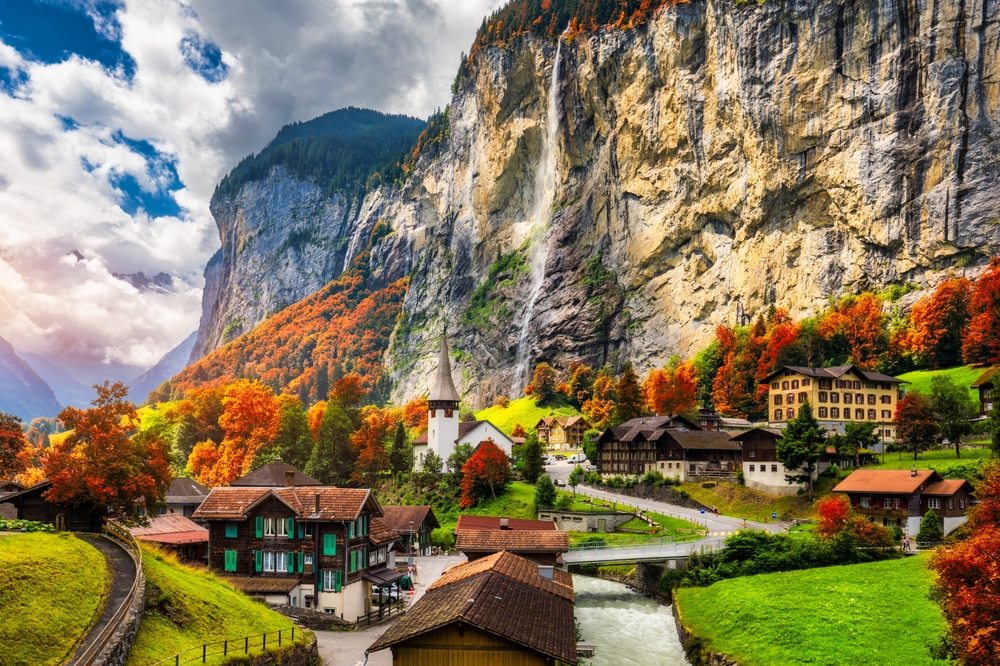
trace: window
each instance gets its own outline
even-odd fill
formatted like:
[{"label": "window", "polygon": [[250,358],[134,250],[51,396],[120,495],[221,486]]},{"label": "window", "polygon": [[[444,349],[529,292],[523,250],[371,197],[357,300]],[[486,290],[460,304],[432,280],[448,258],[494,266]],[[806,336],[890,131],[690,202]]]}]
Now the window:
[{"label": "window", "polygon": [[825,407],[820,407],[818,410],[818,417],[821,418],[826,418],[828,415],[828,409]]},{"label": "window", "polygon": [[749,472],[754,472],[755,470],[755,466],[754,464],[750,464],[749,467]]},{"label": "window", "polygon": [[867,397],[867,404],[870,405],[875,405],[876,403],[876,395],[874,394],[868,394]]},{"label": "window", "polygon": [[941,509],[941,500],[937,498],[928,498],[928,509]]},{"label": "window", "polygon": [[276,558],[275,570],[279,572],[287,571],[287,560],[285,552],[279,552],[275,554]]},{"label": "window", "polygon": [[774,397],[774,405],[778,406],[783,404],[783,396],[780,394],[776,394]]},{"label": "window", "polygon": [[890,410],[882,410],[881,413],[881,417],[883,420],[887,420],[892,418],[892,415]]},{"label": "window", "polygon": [[844,393],[843,398],[843,403],[846,404],[852,404],[852,394],[848,393]]},{"label": "window", "polygon": [[860,393],[855,395],[855,404],[861,405],[865,404],[865,395]]},{"label": "window", "polygon": [[[893,498],[886,497],[883,501],[883,508],[888,509],[892,509],[896,503]],[[897,508],[899,507],[894,507]]]},{"label": "window", "polygon": [[263,552],[263,571],[268,572],[273,572],[275,569],[275,552]]},{"label": "window", "polygon": [[227,522],[225,528],[225,538],[236,538],[238,533],[238,528],[236,523],[232,522]]},{"label": "window", "polygon": [[778,466],[776,464],[772,464],[771,468],[771,472],[775,474],[778,470]]},{"label": "window", "polygon": [[855,409],[855,419],[858,420],[864,420],[865,418],[865,410],[863,409]]},{"label": "window", "polygon": [[782,420],[782,416],[783,412],[781,409],[776,409],[774,412],[774,418],[777,422],[778,421]]},{"label": "window", "polygon": [[782,390],[789,390],[789,383],[788,381],[784,381],[783,383],[782,381]]},{"label": "window", "polygon": [[952,498],[950,499],[949,500],[949,509],[954,509],[954,499]]},{"label": "window", "polygon": [[312,537],[314,534],[313,523],[304,523],[304,537]]},{"label": "window", "polygon": [[867,497],[863,497],[861,498],[860,499],[860,507],[863,508],[871,508],[871,498]]},{"label": "window", "polygon": [[791,419],[794,418],[794,409],[790,408],[789,407],[786,411],[787,419]]},{"label": "window", "polygon": [[795,404],[795,398],[794,394],[790,393],[786,395],[786,398],[787,404],[792,405],[790,404]]},{"label": "window", "polygon": [[853,380],[853,389],[856,390],[860,390],[861,388],[861,383],[859,380],[855,380],[854,382]]},{"label": "window", "polygon": [[809,387],[811,384],[811,380],[807,378],[804,378],[801,383],[802,387]]},{"label": "window", "polygon": [[286,519],[275,519],[277,526],[277,536],[287,538],[289,537],[288,525]]},{"label": "window", "polygon": [[803,392],[802,392],[798,394],[798,400],[799,404],[802,404],[806,402],[808,398],[807,393]]},{"label": "window", "polygon": [[275,536],[275,518],[264,518],[264,536],[266,537],[270,536],[271,537]]},{"label": "window", "polygon": [[883,383],[880,385],[882,390],[891,390],[893,386],[889,383]]},{"label": "window", "polygon": [[321,577],[321,590],[339,592],[342,590],[343,580],[343,571],[339,570],[323,570]]},{"label": "window", "polygon": [[775,382],[771,384],[771,387],[773,390],[777,390],[781,387],[780,386],[779,382]]},{"label": "window", "polygon": [[791,390],[795,390],[799,388],[799,381],[794,379],[791,383]]},{"label": "window", "polygon": [[965,509],[966,507],[966,502],[965,498],[960,498],[960,507],[961,509]]},{"label": "window", "polygon": [[692,463],[691,465],[690,463],[690,472],[696,472],[696,464]]},{"label": "window", "polygon": [[237,550],[225,550],[225,555],[224,570],[228,572],[235,572],[237,563]]},{"label": "window", "polygon": [[883,404],[891,404],[891,395],[884,395],[880,396],[880,403]]},{"label": "window", "polygon": [[864,384],[864,388],[867,389],[877,389],[878,386],[877,383],[871,382],[865,382]]},{"label": "window", "polygon": [[835,407],[830,409],[830,417],[834,419],[838,419],[840,416],[840,409]]},{"label": "window", "polygon": [[837,389],[841,389],[846,388],[846,382],[843,380],[838,380],[840,379],[836,380],[835,385]]},{"label": "window", "polygon": [[887,429],[888,430],[883,430],[883,437],[887,438],[891,438],[892,436],[892,431]]},{"label": "window", "polygon": [[819,389],[832,389],[832,380],[828,379],[819,379]]},{"label": "window", "polygon": [[830,402],[835,404],[839,403],[839,394],[835,392],[831,392],[830,395]]},{"label": "window", "polygon": [[868,412],[868,419],[873,422],[876,418],[876,410],[874,409],[869,409]]},{"label": "window", "polygon": [[822,403],[824,403],[828,401],[828,396],[827,392],[821,390],[818,394],[818,401]]},{"label": "window", "polygon": [[749,457],[754,458],[755,456],[755,452],[754,450],[750,450],[749,453]]}]

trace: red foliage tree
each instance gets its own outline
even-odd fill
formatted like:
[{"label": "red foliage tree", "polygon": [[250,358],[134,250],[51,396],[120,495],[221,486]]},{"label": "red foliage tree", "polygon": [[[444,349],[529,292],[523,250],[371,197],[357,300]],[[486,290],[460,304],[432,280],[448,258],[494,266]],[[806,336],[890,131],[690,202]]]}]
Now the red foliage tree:
[{"label": "red foliage tree", "polygon": [[938,429],[938,420],[927,398],[918,392],[913,392],[906,395],[897,405],[895,420],[897,424],[897,441],[902,449],[913,453],[915,461],[920,452],[928,449],[934,444]]},{"label": "red foliage tree", "polygon": [[16,416],[0,412],[0,480],[11,479],[23,473],[27,468],[27,463],[25,451],[28,445],[21,424],[21,419]]},{"label": "red foliage tree", "polygon": [[664,369],[651,369],[643,385],[643,391],[647,410],[662,415],[669,415],[687,412],[695,406],[697,401],[697,373],[692,363],[688,362],[684,363],[674,360]]},{"label": "red foliage tree", "polygon": [[963,339],[969,319],[969,307],[973,285],[967,278],[950,278],[940,283],[931,296],[923,298],[913,306],[910,316],[910,325],[907,338],[908,351],[918,359],[918,363],[933,368],[950,367],[961,363]]},{"label": "red foliage tree", "polygon": [[840,494],[835,494],[824,497],[816,503],[816,510],[819,520],[817,527],[817,536],[823,539],[830,539],[834,537],[845,529],[852,514],[852,508],[848,497]]},{"label": "red foliage tree", "polygon": [[969,307],[971,317],[963,343],[962,351],[965,362],[973,364],[1000,364],[1000,257],[994,257],[986,271],[976,281]]},{"label": "red foliage tree", "polygon": [[869,292],[856,296],[850,296],[843,299],[822,317],[819,326],[819,334],[829,342],[838,339],[846,349],[850,362],[866,370],[874,370],[887,346],[886,318],[882,310],[882,300],[876,295]]},{"label": "red foliage tree", "polygon": [[492,497],[496,499],[496,491],[498,487],[502,490],[509,481],[510,471],[509,461],[506,454],[494,443],[491,438],[480,443],[473,454],[462,467],[462,493],[460,504],[462,508],[469,508],[485,497],[485,491],[488,487]]},{"label": "red foliage tree", "polygon": [[404,405],[403,410],[403,421],[406,427],[415,433],[420,434],[426,431],[428,426],[428,409],[427,396],[412,400]]},{"label": "red foliage tree", "polygon": [[169,463],[169,445],[149,431],[132,436],[139,420],[134,409],[126,399],[128,390],[121,382],[96,386],[98,397],[93,402],[94,407],[85,410],[69,407],[60,412],[59,421],[73,433],[53,447],[45,461],[44,470],[52,485],[45,495],[50,501],[111,509],[126,525],[144,521],[143,508],[152,513],[162,503],[172,478]]},{"label": "red foliage tree", "polygon": [[359,407],[369,392],[364,386],[364,382],[362,377],[356,373],[351,373],[341,378],[334,383],[329,395],[329,399],[335,402],[345,409],[351,409]]}]

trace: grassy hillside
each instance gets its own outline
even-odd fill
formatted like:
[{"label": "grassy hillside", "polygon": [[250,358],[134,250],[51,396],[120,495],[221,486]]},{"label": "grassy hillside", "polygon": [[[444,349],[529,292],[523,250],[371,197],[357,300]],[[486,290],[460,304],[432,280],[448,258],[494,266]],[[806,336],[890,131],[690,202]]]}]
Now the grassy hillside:
[{"label": "grassy hillside", "polygon": [[[939,370],[925,370],[915,371],[899,375],[899,378],[911,383],[902,387],[909,391],[917,391],[929,395],[931,391],[931,380],[935,375],[942,374],[948,376],[957,384],[968,388],[986,369],[972,366],[959,366],[954,368]],[[978,392],[969,388],[970,396],[978,403]]]},{"label": "grassy hillside", "polygon": [[480,420],[488,420],[499,429],[509,435],[516,424],[520,424],[527,430],[534,428],[538,421],[544,417],[563,416],[578,416],[582,414],[570,405],[538,406],[534,397],[524,397],[510,402],[506,408],[494,406],[476,413],[476,418]]},{"label": "grassy hillside", "polygon": [[292,623],[288,619],[246,596],[206,571],[181,565],[173,555],[143,544],[144,567],[147,579],[147,607],[135,644],[127,662],[128,666],[144,666],[189,648],[224,639],[237,638],[290,627]]},{"label": "grassy hillside", "polygon": [[870,467],[877,469],[910,469],[915,466],[919,469],[934,469],[947,478],[953,472],[966,472],[969,467],[978,465],[982,461],[991,459],[992,453],[989,449],[981,448],[974,449],[962,447],[961,459],[956,458],[954,448],[928,451],[919,453],[915,461],[912,454],[902,453],[887,453],[884,461]]},{"label": "grassy hillside", "polygon": [[791,666],[802,664],[833,666],[863,664],[874,666],[915,666],[948,663],[932,659],[930,650],[944,634],[946,627],[942,612],[929,597],[933,574],[926,568],[927,556],[875,563],[821,568],[725,580],[706,588],[684,588],[678,591],[678,607],[683,623],[712,650],[731,656],[745,666]]},{"label": "grassy hillside", "polygon": [[[759,491],[734,483],[720,482],[709,488],[705,488],[701,483],[682,483],[677,489],[687,492],[690,497],[709,507],[716,506],[721,514],[733,517],[755,520],[771,519],[772,513],[777,513],[779,519],[784,520],[815,517],[813,506],[807,495],[780,496]],[[822,476],[815,484],[815,495],[817,499],[828,493],[838,481]]]},{"label": "grassy hillside", "polygon": [[104,555],[88,543],[69,534],[31,533],[0,537],[0,632],[1,660],[6,666],[60,664],[68,658],[78,640],[85,634],[103,605],[109,583],[109,575]]}]

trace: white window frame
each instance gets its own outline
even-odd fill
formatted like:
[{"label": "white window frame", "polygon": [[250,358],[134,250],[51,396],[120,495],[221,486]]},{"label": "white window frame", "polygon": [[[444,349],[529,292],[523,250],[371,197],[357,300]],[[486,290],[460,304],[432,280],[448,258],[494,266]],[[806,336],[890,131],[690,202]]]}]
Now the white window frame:
[{"label": "white window frame", "polygon": [[928,509],[941,509],[941,502],[940,498],[928,498]]},{"label": "white window frame", "polygon": [[280,572],[287,572],[287,565],[286,552],[277,552],[275,555],[275,571]]},{"label": "white window frame", "polygon": [[287,519],[275,519],[277,526],[277,536],[279,537],[288,538],[287,529]]},{"label": "white window frame", "polygon": [[336,570],[323,569],[322,572],[323,580],[322,578],[323,590],[332,592],[336,590]]},{"label": "white window frame", "polygon": [[263,554],[263,568],[262,566],[264,572],[275,572],[275,553],[270,551],[265,551]]},{"label": "white window frame", "polygon": [[303,563],[305,565],[310,565],[310,567],[313,563],[313,555],[311,554],[304,554]]},{"label": "white window frame", "polygon": [[275,536],[275,519],[265,517],[263,520],[263,531],[264,537],[271,537]]},{"label": "white window frame", "polygon": [[871,497],[860,497],[860,508],[871,508]]}]

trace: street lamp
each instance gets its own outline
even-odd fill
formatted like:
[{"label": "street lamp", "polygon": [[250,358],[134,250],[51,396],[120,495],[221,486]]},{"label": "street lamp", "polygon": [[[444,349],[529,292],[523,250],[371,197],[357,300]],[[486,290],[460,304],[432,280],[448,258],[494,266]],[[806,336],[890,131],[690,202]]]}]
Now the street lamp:
[{"label": "street lamp", "polygon": [[[410,538],[409,540],[410,544],[410,549],[412,555],[414,551],[413,532],[413,527],[414,521],[409,521],[410,531]],[[417,553],[419,556],[419,551]]]}]

